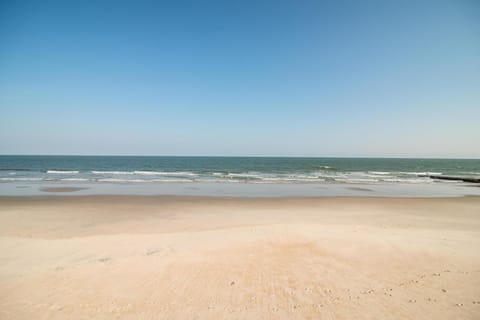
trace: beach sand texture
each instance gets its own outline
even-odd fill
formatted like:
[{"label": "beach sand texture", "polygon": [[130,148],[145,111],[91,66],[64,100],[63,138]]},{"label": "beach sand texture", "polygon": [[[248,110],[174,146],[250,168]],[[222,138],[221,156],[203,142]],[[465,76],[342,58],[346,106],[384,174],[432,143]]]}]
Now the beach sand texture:
[{"label": "beach sand texture", "polygon": [[0,319],[480,319],[480,199],[475,197],[440,199],[339,198],[256,199],[126,196],[92,196],[0,198]]}]

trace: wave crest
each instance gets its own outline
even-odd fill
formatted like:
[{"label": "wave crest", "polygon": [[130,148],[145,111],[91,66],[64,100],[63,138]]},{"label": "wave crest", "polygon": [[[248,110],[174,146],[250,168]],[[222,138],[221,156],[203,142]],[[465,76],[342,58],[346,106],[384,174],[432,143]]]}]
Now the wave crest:
[{"label": "wave crest", "polygon": [[50,174],[77,174],[80,172],[77,170],[47,170],[47,173]]}]

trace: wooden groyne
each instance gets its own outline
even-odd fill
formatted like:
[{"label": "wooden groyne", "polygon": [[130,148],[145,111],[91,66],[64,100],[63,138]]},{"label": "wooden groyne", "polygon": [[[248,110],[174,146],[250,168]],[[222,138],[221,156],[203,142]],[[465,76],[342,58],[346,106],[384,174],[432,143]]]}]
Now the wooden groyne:
[{"label": "wooden groyne", "polygon": [[480,178],[466,177],[445,176],[442,175],[431,175],[427,176],[430,177],[432,179],[447,180],[454,181],[460,181],[472,183],[480,183]]}]

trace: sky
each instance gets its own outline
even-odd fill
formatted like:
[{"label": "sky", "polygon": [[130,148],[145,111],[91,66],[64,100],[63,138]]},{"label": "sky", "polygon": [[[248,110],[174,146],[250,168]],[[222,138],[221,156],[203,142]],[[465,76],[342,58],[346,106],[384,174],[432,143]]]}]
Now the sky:
[{"label": "sky", "polygon": [[380,1],[248,1],[16,1],[0,0],[0,154],[104,154],[133,155],[228,155],[374,157],[441,157],[480,158],[480,2],[475,0]]}]

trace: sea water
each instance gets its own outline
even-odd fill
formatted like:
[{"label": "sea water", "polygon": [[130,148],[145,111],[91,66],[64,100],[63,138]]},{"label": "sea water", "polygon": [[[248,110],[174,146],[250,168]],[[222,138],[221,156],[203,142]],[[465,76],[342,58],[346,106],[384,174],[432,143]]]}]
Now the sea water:
[{"label": "sea water", "polygon": [[60,186],[87,186],[80,194],[93,193],[188,194],[213,195],[229,195],[302,196],[363,194],[367,193],[393,195],[397,193],[387,190],[400,190],[408,196],[436,194],[442,195],[477,194],[480,190],[479,185],[431,179],[430,175],[439,175],[469,177],[480,177],[480,159],[406,159],[376,158],[311,158],[277,157],[188,157],[166,156],[0,156],[0,194],[34,194],[42,188]]}]

